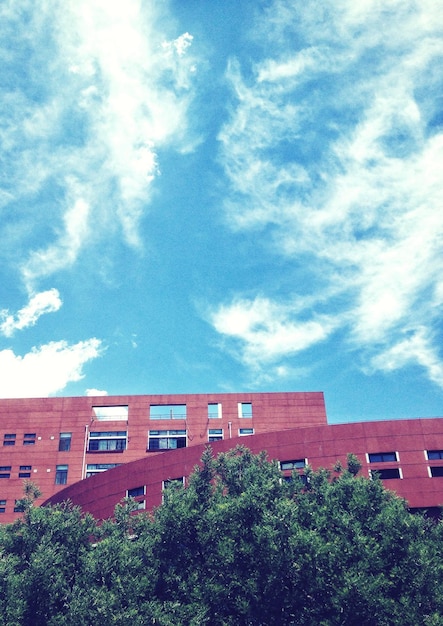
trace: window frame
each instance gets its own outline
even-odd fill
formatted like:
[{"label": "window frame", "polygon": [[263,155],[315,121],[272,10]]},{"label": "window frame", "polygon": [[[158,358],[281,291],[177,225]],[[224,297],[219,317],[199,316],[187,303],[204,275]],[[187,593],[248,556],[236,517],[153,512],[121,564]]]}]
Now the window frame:
[{"label": "window frame", "polygon": [[18,477],[21,478],[29,478],[31,477],[32,467],[31,465],[22,465],[24,466],[19,466],[19,470]]},{"label": "window frame", "polygon": [[170,486],[181,483],[182,486],[185,487],[185,476],[180,476],[182,477],[171,478],[162,480],[162,493],[168,490],[168,485]]},{"label": "window frame", "polygon": [[252,419],[253,415],[253,409],[252,402],[238,402],[238,417],[241,419]]},{"label": "window frame", "polygon": [[[299,458],[301,459],[296,459],[281,461],[279,461],[281,471],[291,471],[305,469],[308,464],[307,458]],[[286,465],[286,467],[283,466]]]},{"label": "window frame", "polygon": [[138,487],[132,488],[126,490],[126,498],[130,498],[134,499],[137,504],[137,510],[142,510],[146,508],[146,499],[145,501],[146,493],[146,484]]},{"label": "window frame", "polygon": [[429,450],[426,450],[426,459],[431,461],[443,460],[443,450],[433,449]]},{"label": "window frame", "polygon": [[[399,456],[397,451],[390,451],[388,452],[367,453],[367,460],[369,464],[378,463],[395,463],[399,462]],[[392,458],[383,458],[385,457],[394,457]],[[373,458],[378,457],[380,458]]]},{"label": "window frame", "polygon": [[96,405],[92,406],[93,418],[100,422],[105,421],[128,421],[129,405],[125,404],[117,405],[111,405],[107,404],[105,405]]},{"label": "window frame", "polygon": [[[149,419],[154,421],[158,420],[162,421],[167,420],[187,420],[187,405],[182,403],[168,403],[166,404],[150,404],[149,409]],[[156,411],[158,408],[158,412]]]},{"label": "window frame", "polygon": [[23,437],[23,445],[35,445],[36,441],[37,434],[35,433],[25,433]]},{"label": "window frame", "polygon": [[[255,434],[255,432],[254,428],[239,428],[238,436],[240,437],[245,436],[250,436]],[[246,432],[247,431],[249,432]]]},{"label": "window frame", "polygon": [[[222,403],[218,402],[219,403],[213,402],[208,402],[207,407],[207,415],[208,419],[221,419],[222,417]],[[216,411],[213,407],[217,407]]]},{"label": "window frame", "polygon": [[[104,472],[114,468],[121,465],[121,463],[116,463],[102,464],[99,463],[95,464],[86,464],[86,478],[90,478],[90,477]],[[99,466],[103,466],[102,468]]]},{"label": "window frame", "polygon": [[[148,435],[147,452],[159,452],[178,449],[187,447],[188,442],[187,437],[187,429],[174,429],[162,430],[154,429],[148,431]],[[165,440],[167,445],[163,448],[159,442],[159,447],[154,447],[150,442]],[[168,443],[175,440],[182,442],[184,439],[184,445],[178,445],[172,446]]]},{"label": "window frame", "polygon": [[24,511],[23,504],[23,502],[21,502],[21,505],[19,505],[20,499],[15,499],[14,504],[13,512],[16,513],[20,513]]},{"label": "window frame", "polygon": [[12,466],[8,465],[10,466],[0,466],[0,479],[9,479],[11,474]]},{"label": "window frame", "polygon": [[[399,480],[403,479],[402,470],[398,466],[394,468],[382,468],[370,470],[370,476],[371,480],[375,478],[375,474],[381,480],[388,480],[395,479]],[[398,475],[392,475],[396,473]]]},{"label": "window frame", "polygon": [[58,451],[61,452],[68,452],[71,450],[72,436],[72,432],[68,433],[69,432],[62,432],[60,433],[59,434],[59,444]]},{"label": "window frame", "polygon": [[69,466],[66,464],[58,464],[60,465],[56,465],[55,480],[55,485],[67,485],[68,478],[68,474]]},{"label": "window frame", "polygon": [[[88,453],[122,453],[127,449],[128,437],[128,431],[89,431],[88,444],[87,449]],[[109,447],[109,443],[115,442],[115,447]],[[106,444],[100,447],[100,443]],[[92,441],[94,445],[91,447]]]},{"label": "window frame", "polygon": [[223,428],[218,428],[220,429],[208,429],[208,442],[222,441],[224,439],[224,435]]}]

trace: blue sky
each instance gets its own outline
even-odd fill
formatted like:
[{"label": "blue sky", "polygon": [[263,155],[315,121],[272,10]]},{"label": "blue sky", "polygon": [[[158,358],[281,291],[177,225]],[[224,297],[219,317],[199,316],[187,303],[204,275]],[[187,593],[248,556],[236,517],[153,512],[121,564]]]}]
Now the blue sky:
[{"label": "blue sky", "polygon": [[330,421],[442,415],[443,191],[443,3],[433,0],[224,1],[56,0],[4,0],[0,7],[0,237],[0,397],[26,396],[253,391],[324,391]]}]

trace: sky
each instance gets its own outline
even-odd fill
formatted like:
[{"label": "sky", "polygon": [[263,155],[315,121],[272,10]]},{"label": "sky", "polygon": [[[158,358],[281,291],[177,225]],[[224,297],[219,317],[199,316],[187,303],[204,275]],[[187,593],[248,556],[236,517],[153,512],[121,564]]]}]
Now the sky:
[{"label": "sky", "polygon": [[282,391],[324,391],[329,422],[443,415],[443,0],[170,0],[3,0],[0,8],[0,397],[17,397]]}]

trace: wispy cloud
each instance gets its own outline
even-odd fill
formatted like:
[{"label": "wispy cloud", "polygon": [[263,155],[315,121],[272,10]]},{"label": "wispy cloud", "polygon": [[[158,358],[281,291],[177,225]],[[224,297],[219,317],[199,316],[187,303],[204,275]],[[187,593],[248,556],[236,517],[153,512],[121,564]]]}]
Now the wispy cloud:
[{"label": "wispy cloud", "polygon": [[34,348],[23,357],[15,354],[9,349],[0,351],[0,370],[2,374],[0,378],[0,397],[33,397],[50,396],[65,388],[68,383],[80,380],[83,376],[82,368],[87,362],[100,356],[102,352],[100,340],[93,338],[86,341],[79,342],[71,345],[64,341],[53,342]]},{"label": "wispy cloud", "polygon": [[[277,320],[256,331],[251,321],[243,325],[243,314],[253,317],[257,301],[238,296],[234,302],[221,304],[213,313],[212,322],[219,333],[243,342],[242,359],[249,366],[252,353],[257,362],[265,364],[271,355],[275,362],[330,336],[331,329],[342,328],[353,348],[372,354],[373,368],[397,368],[412,363],[420,364],[432,380],[443,387],[439,351],[432,339],[442,308],[443,181],[440,168],[443,161],[443,134],[441,126],[441,59],[443,52],[441,9],[436,3],[415,1],[380,3],[370,0],[358,4],[345,0],[322,3],[308,2],[295,6],[286,2],[274,2],[263,17],[262,48],[274,50],[273,56],[256,63],[245,79],[238,61],[233,61],[226,75],[232,86],[235,109],[220,134],[220,158],[232,189],[224,207],[230,226],[235,229],[255,229],[257,240],[268,246],[270,236],[274,250],[304,267],[304,283],[294,281],[293,292],[285,301],[267,298],[264,310]],[[282,306],[290,329],[306,328],[306,342],[284,341],[279,313]],[[292,306],[295,301],[310,296],[316,302],[309,317]],[[319,318],[326,313],[327,330],[317,332]]]},{"label": "wispy cloud", "polygon": [[41,315],[58,311],[62,305],[62,302],[59,293],[56,289],[53,289],[38,293],[32,296],[27,304],[15,314],[10,314],[8,310],[0,311],[0,332],[7,337],[11,337],[16,330],[21,330],[36,324]]},{"label": "wispy cloud", "polygon": [[[177,150],[189,150],[195,141],[188,128],[187,116],[196,61],[191,52],[192,35],[177,31],[166,5],[129,0],[123,3],[104,0],[68,0],[62,4],[47,0],[35,4],[26,0],[5,0],[0,7],[0,58],[2,65],[0,109],[0,142],[2,157],[0,172],[0,235],[8,251],[1,253],[11,272],[18,272],[28,293],[29,303],[15,314],[5,310],[0,313],[0,332],[10,338],[15,332],[36,324],[41,315],[59,310],[61,299],[57,290],[40,291],[42,282],[56,273],[72,269],[82,254],[99,250],[102,264],[112,253],[115,241],[137,248],[143,247],[139,223],[149,207],[154,182],[160,171],[159,150],[167,146]],[[52,341],[19,357],[11,349],[0,352],[1,394],[11,396],[47,395],[59,391],[69,382],[82,378],[82,365],[100,354],[100,340],[91,338],[72,345],[62,341]]]},{"label": "wispy cloud", "polygon": [[[211,321],[215,329],[221,334],[244,344],[240,352],[242,360],[251,368],[255,369],[262,364],[268,364],[278,359],[301,351],[327,338],[333,330],[333,321],[325,316],[321,316],[305,321],[299,321],[294,313],[295,307],[286,304],[280,305],[266,298],[258,297],[253,300],[238,300],[220,308],[212,314]],[[238,347],[235,352],[239,354]]]},{"label": "wispy cloud", "polygon": [[430,380],[443,388],[443,366],[434,338],[430,337],[429,329],[419,327],[409,336],[372,358],[370,365],[375,369],[389,372],[397,369],[403,367],[408,364],[417,364],[424,368]]},{"label": "wispy cloud", "polygon": [[[2,151],[8,166],[0,183],[3,201],[15,207],[15,232],[21,239],[24,255],[22,271],[29,289],[33,290],[38,280],[73,264],[84,247],[113,235],[121,236],[129,246],[140,246],[139,223],[152,194],[152,184],[159,172],[158,150],[166,145],[185,150],[193,140],[188,131],[186,116],[190,100],[190,87],[195,68],[195,60],[189,52],[193,37],[187,33],[169,36],[174,32],[164,8],[134,0],[122,3],[99,0],[70,0],[59,6],[50,1],[40,3],[38,9],[24,0],[4,4],[0,10],[3,35],[16,29],[16,49],[0,49],[8,88],[4,92],[3,109],[4,123],[0,132]],[[32,226],[41,223],[41,216],[33,213],[31,206],[37,202],[47,206],[45,224],[53,223],[53,241],[48,245],[36,245],[32,238]],[[23,25],[24,15],[27,21],[26,33]],[[26,55],[21,58],[21,49],[26,49]],[[8,75],[16,79],[8,83]]]}]

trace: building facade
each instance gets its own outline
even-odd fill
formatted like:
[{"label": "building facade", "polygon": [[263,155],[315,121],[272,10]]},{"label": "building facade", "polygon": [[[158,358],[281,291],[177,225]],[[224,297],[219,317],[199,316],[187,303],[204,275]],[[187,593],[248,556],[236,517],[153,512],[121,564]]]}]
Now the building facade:
[{"label": "building facade", "polygon": [[59,398],[0,400],[1,427],[0,436],[0,522],[9,522],[19,516],[15,502],[23,496],[23,481],[32,480],[43,493],[37,504],[54,503],[69,499],[101,520],[112,516],[115,505],[127,496],[135,497],[141,509],[150,509],[161,504],[164,491],[174,480],[184,484],[208,445],[212,445],[214,455],[243,443],[255,453],[265,450],[270,458],[279,462],[283,477],[289,479],[293,470],[303,474],[305,466],[331,468],[338,459],[345,465],[348,452],[357,455],[362,464],[362,474],[371,477],[376,471],[387,487],[406,499],[411,509],[435,509],[443,504],[443,418],[397,420],[328,425],[323,394],[318,392],[295,393],[209,394]]},{"label": "building facade", "polygon": [[0,523],[10,522],[18,516],[16,501],[23,496],[23,482],[30,479],[40,487],[42,495],[37,504],[49,499],[65,488],[123,465],[169,453],[165,460],[172,459],[169,455],[177,451],[214,442],[239,439],[256,434],[326,424],[326,414],[323,394],[318,392],[305,393],[264,393],[115,396],[0,400]]}]

